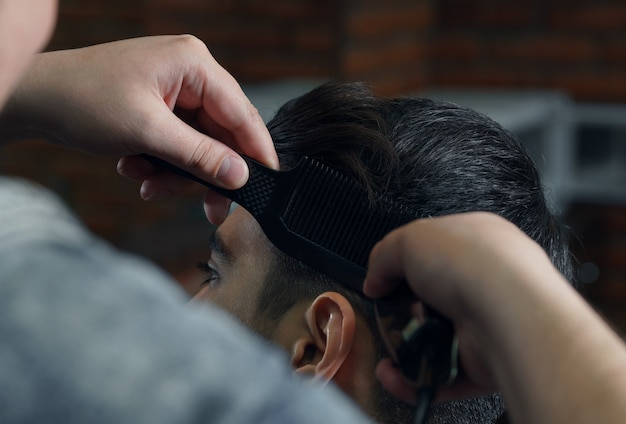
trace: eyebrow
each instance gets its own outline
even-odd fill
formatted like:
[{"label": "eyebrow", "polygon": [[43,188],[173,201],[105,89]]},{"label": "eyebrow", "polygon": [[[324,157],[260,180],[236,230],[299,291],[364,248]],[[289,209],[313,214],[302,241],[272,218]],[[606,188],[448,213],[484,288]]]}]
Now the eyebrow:
[{"label": "eyebrow", "polygon": [[218,232],[214,231],[209,238],[208,245],[211,251],[211,255],[215,254],[222,258],[225,262],[232,263],[233,261],[233,257],[231,253],[227,250],[222,238]]}]

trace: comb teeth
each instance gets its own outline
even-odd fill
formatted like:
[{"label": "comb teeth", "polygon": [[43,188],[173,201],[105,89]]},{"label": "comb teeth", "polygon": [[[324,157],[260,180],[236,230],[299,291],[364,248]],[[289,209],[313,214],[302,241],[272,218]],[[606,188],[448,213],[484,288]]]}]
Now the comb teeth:
[{"label": "comb teeth", "polygon": [[372,202],[367,193],[356,181],[319,162],[308,159],[303,168],[285,209],[282,214],[283,221],[289,230],[335,254],[365,269],[367,265],[370,250],[384,235],[396,227],[412,220],[403,208],[387,199]]}]

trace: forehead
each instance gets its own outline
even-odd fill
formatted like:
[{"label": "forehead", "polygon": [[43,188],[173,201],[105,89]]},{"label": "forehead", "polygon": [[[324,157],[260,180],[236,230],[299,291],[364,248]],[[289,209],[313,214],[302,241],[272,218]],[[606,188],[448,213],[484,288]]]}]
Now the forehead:
[{"label": "forehead", "polygon": [[229,312],[246,324],[250,326],[254,323],[257,300],[271,265],[273,256],[269,242],[255,220],[245,209],[238,207],[229,216],[217,229],[215,237],[223,253],[213,249],[211,256],[210,263],[220,273],[220,282],[214,286],[206,286],[197,294],[195,298],[216,304]]}]

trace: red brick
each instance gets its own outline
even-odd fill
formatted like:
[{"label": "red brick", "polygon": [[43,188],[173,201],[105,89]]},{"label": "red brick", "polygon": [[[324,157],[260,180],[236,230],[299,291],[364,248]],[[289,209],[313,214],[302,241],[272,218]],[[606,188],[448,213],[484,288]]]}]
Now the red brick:
[{"label": "red brick", "polygon": [[416,39],[406,39],[401,42],[385,43],[375,46],[367,44],[350,49],[343,55],[341,68],[344,76],[348,77],[354,74],[362,74],[371,70],[383,68],[388,68],[404,64],[425,64],[428,59],[427,55],[428,51],[426,45],[420,42]]},{"label": "red brick", "polygon": [[316,25],[311,25],[259,28],[245,28],[236,30],[228,26],[221,25],[217,26],[208,26],[202,30],[193,32],[210,47],[220,45],[224,48],[234,49],[235,54],[238,50],[243,51],[261,48],[265,48],[277,51],[284,51],[288,50],[302,53],[306,50],[331,52],[336,44],[335,34],[329,28]]},{"label": "red brick", "polygon": [[274,28],[263,31],[258,31],[255,29],[246,28],[235,30],[226,26],[208,26],[202,30],[194,31],[194,34],[204,41],[209,46],[219,44],[229,48],[238,49],[246,49],[271,48],[282,44],[284,37],[278,30]]},{"label": "red brick", "polygon": [[97,182],[104,180],[108,180],[112,177],[117,177],[118,175],[116,171],[117,159],[108,157],[99,157],[73,151],[58,151],[55,156],[55,160],[49,164],[49,169],[53,172],[58,172],[71,178],[87,178]]},{"label": "red brick", "polygon": [[333,74],[334,70],[333,68],[332,57],[314,56],[310,56],[294,60],[293,58],[279,56],[268,52],[269,53],[257,56],[250,55],[244,58],[228,60],[222,61],[222,64],[237,78],[242,81],[249,82],[254,82],[271,79],[282,78],[288,78],[296,76],[303,77],[318,77],[327,78]]},{"label": "red brick", "polygon": [[536,23],[540,15],[540,9],[538,0],[515,1],[471,0],[444,0],[439,2],[438,15],[441,29],[465,28],[476,29],[500,28],[509,31],[513,29],[528,28]]},{"label": "red brick", "polygon": [[480,37],[474,34],[466,35],[448,35],[442,34],[434,39],[429,45],[431,59],[439,61],[473,61],[483,54],[483,46]]},{"label": "red brick", "polygon": [[291,38],[289,43],[292,49],[296,51],[306,50],[315,51],[324,51],[330,54],[336,46],[338,41],[334,29],[327,26],[311,26],[313,27],[305,28],[299,27],[297,32],[294,33]]},{"label": "red brick", "polygon": [[602,58],[604,62],[610,65],[617,65],[626,66],[626,35],[622,35],[621,37],[617,36],[610,39],[605,42],[602,51]]},{"label": "red brick", "polygon": [[298,21],[321,20],[327,20],[335,18],[338,6],[337,3],[331,0],[275,0],[271,1],[263,0],[255,0],[250,2],[249,11],[252,16],[266,15],[279,20]]},{"label": "red brick", "polygon": [[89,8],[99,8],[104,12],[113,9],[120,9],[133,8],[140,9],[146,5],[146,3],[150,3],[158,0],[93,0],[86,2],[83,0],[59,0],[59,11]]},{"label": "red brick", "polygon": [[121,39],[146,35],[144,28],[144,20],[131,18],[127,15],[114,16],[98,15],[78,15],[74,16],[60,16],[59,21],[49,44],[48,49],[52,49],[71,48],[78,47]]},{"label": "red brick", "polygon": [[469,87],[476,87],[480,88],[493,87],[517,88],[528,87],[539,87],[543,86],[541,74],[531,67],[505,66],[486,63],[480,65],[474,65],[468,64],[464,66],[436,66],[432,68],[431,77],[431,83],[436,86]]},{"label": "red brick", "polygon": [[406,67],[406,69],[398,70],[394,73],[389,72],[385,72],[369,76],[365,81],[370,84],[374,93],[383,96],[401,96],[415,93],[425,88],[428,83],[428,73],[423,69]]},{"label": "red brick", "polygon": [[605,3],[587,1],[582,4],[571,4],[556,6],[549,12],[546,20],[551,27],[561,29],[590,30],[605,32],[617,30],[623,30],[626,20],[626,6],[623,2]]},{"label": "red brick", "polygon": [[387,3],[377,3],[377,6],[371,7],[364,7],[354,10],[347,16],[346,29],[347,33],[350,38],[368,38],[386,36],[390,34],[407,31],[417,33],[428,31],[432,28],[435,20],[435,14],[434,7],[430,1],[417,1],[407,4],[391,6]]},{"label": "red brick", "polygon": [[[620,237],[622,240],[626,240],[626,207],[619,205],[611,205],[603,208],[603,217],[607,227],[608,231],[616,237]],[[626,265],[626,257],[623,263]]]},{"label": "red brick", "polygon": [[622,102],[626,100],[626,78],[623,70],[606,70],[593,68],[585,70],[563,70],[554,73],[550,80],[550,87],[556,89],[563,90],[571,95],[574,99],[582,101],[595,101]]},{"label": "red brick", "polygon": [[278,20],[287,20],[296,21],[316,19],[329,19],[336,15],[337,6],[334,2],[327,0],[250,0],[245,2],[237,1],[226,1],[216,0],[212,1],[202,0],[185,0],[181,2],[177,0],[157,0],[153,6],[155,14],[184,12],[182,14],[195,13],[200,13],[204,15],[210,20],[229,17],[234,20],[251,17],[256,19],[267,18]]},{"label": "red brick", "polygon": [[527,61],[531,61],[539,63],[552,62],[578,63],[589,62],[597,58],[597,52],[595,42],[586,37],[566,36],[547,34],[542,34],[529,37],[512,37],[508,39],[497,39],[492,42],[489,49],[492,58],[506,60]]}]

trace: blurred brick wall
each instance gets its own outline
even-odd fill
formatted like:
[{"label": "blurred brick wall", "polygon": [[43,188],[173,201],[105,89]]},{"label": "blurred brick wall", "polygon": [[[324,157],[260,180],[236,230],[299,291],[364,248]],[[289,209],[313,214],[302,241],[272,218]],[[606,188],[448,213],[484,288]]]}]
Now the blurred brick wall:
[{"label": "blurred brick wall", "polygon": [[246,83],[286,77],[308,77],[371,81],[381,94],[397,94],[433,85],[455,86],[538,87],[564,90],[578,100],[626,101],[626,3],[621,0],[530,0],[526,1],[498,0],[276,0],[110,0],[60,0],[59,24],[50,48],[67,48],[141,35],[172,33],[193,33],[206,42],[217,59],[241,81]]},{"label": "blurred brick wall", "polygon": [[[392,95],[415,91],[428,86],[452,86],[562,89],[577,100],[626,102],[626,3],[619,0],[530,0],[526,1],[496,0],[118,0],[60,0],[59,21],[49,49],[71,48],[136,36],[172,33],[192,33],[204,41],[218,61],[242,83],[251,83],[288,77],[369,81],[379,94]],[[183,273],[205,254],[204,243],[210,229],[202,217],[200,191],[196,190],[177,202],[144,202],[139,199],[137,185],[116,175],[114,160],[73,153],[35,141],[9,147],[0,159],[0,170],[35,179],[61,193],[91,229],[116,245],[146,256],[177,274]]]},{"label": "blurred brick wall", "polygon": [[216,59],[240,80],[250,82],[294,76],[326,77],[331,74],[336,57],[333,50],[338,27],[336,18],[337,6],[333,0],[279,0],[273,1],[251,0],[244,1],[154,0],[151,3],[153,12],[147,27],[147,32],[152,34],[173,33],[191,33],[205,41]]},{"label": "blurred brick wall", "polygon": [[619,0],[534,0],[521,1],[505,0],[439,0],[438,5],[438,25],[432,48],[430,83],[438,85],[517,87],[545,88],[563,90],[577,100],[626,102],[626,2]]},{"label": "blurred brick wall", "polygon": [[204,41],[218,61],[240,81],[247,83],[293,77],[347,80],[367,80],[382,94],[394,94],[422,88],[426,83],[429,48],[429,36],[435,22],[435,0],[392,0],[388,1],[324,0],[161,0],[93,1],[60,0],[59,24],[49,49],[69,48],[141,35],[191,33]]}]

